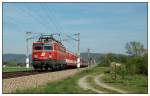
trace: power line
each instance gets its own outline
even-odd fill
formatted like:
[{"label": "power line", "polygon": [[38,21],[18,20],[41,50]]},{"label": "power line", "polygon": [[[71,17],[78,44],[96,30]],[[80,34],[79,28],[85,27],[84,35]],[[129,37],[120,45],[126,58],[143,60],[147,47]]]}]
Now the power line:
[{"label": "power line", "polygon": [[[65,32],[63,28],[63,26],[62,28],[60,21],[58,24],[58,19],[55,18],[56,16],[55,13],[56,15],[56,10],[54,8],[49,10],[53,10],[53,12],[50,14],[53,15],[52,17],[54,17],[53,20],[54,18],[55,22],[59,28],[61,30],[63,30],[59,32],[62,32],[60,33]],[[52,13],[54,12],[55,14]],[[54,16],[54,15],[55,15],[55,16]]]},{"label": "power line", "polygon": [[[44,7],[41,3],[41,7],[45,10],[45,14],[47,14],[48,18],[49,16],[48,21],[51,22],[53,24],[57,32],[59,32],[59,30],[56,24],[55,25],[55,21],[54,21],[49,13],[49,11],[47,6],[46,3]],[[47,11],[47,12],[46,13],[46,11]],[[50,23],[49,22],[49,24],[50,24]]]},{"label": "power line", "polygon": [[[22,11],[27,13],[29,17],[30,16],[31,17],[43,27],[44,27],[47,29],[48,28],[49,29],[47,25],[45,23],[41,22],[41,20],[36,16],[41,16],[39,15],[33,15],[31,11],[30,12],[28,6],[25,7],[27,8],[22,9]],[[45,25],[46,26],[44,26],[44,25]]]},{"label": "power line", "polygon": [[[50,14],[50,9],[48,8],[46,4],[44,5],[41,4],[41,6],[45,11],[45,15],[46,13],[48,17],[48,21],[50,21],[48,22],[50,26],[50,22],[52,23],[58,34],[59,31],[59,35],[56,36],[59,36],[60,43],[62,41],[62,37],[61,39],[62,34],[61,29],[59,29],[58,25],[57,27],[58,23],[57,25],[56,23],[52,16],[51,17],[52,14]],[[51,12],[52,13],[52,10]]]},{"label": "power line", "polygon": [[[52,13],[56,13],[56,11],[53,7],[53,9],[47,7],[47,6],[46,4],[47,9],[49,9],[51,11],[50,18],[51,19],[53,24],[55,25],[56,29],[60,32],[61,38],[64,38],[64,34],[67,35],[67,34],[63,33],[65,32],[63,28],[63,26],[62,28],[60,21],[58,24],[58,20],[54,17],[56,17],[56,15]],[[68,36],[68,37],[69,37],[70,36]],[[72,39],[72,38],[71,37],[71,39]]]}]

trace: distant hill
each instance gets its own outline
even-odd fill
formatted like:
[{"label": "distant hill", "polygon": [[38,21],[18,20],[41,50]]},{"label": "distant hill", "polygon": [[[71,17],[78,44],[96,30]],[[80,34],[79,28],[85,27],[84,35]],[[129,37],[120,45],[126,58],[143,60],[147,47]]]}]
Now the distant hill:
[{"label": "distant hill", "polygon": [[[19,63],[25,63],[26,57],[26,55],[22,54],[4,54],[2,55],[3,57],[3,62],[16,61]],[[29,56],[30,58],[31,60],[31,56]]]},{"label": "distant hill", "polygon": [[[3,54],[3,62],[16,61],[19,63],[25,63],[26,57],[26,55],[24,54]],[[90,53],[89,56],[93,58],[97,61],[101,58],[100,57],[104,55],[105,54],[97,53]],[[88,53],[82,53],[80,54],[81,58],[82,58],[86,60],[88,60]],[[29,56],[30,58],[31,61],[31,55]]]},{"label": "distant hill", "polygon": [[[89,58],[95,59],[96,62],[99,62],[101,57],[106,54],[98,53],[89,53]],[[81,53],[80,57],[81,55],[81,59],[82,58],[86,60],[88,60],[88,53]]]},{"label": "distant hill", "polygon": [[[18,63],[25,63],[26,57],[26,55],[24,54],[3,54],[3,62],[16,61]],[[101,59],[102,55],[103,56],[107,54],[99,53],[90,53],[89,56],[90,58],[95,59],[96,62],[99,63]],[[88,53],[82,53],[80,54],[81,58],[82,58],[87,61],[88,59]],[[120,57],[125,55],[121,54],[113,54],[113,55],[117,56],[121,56]],[[29,57],[31,61],[31,54]]]}]

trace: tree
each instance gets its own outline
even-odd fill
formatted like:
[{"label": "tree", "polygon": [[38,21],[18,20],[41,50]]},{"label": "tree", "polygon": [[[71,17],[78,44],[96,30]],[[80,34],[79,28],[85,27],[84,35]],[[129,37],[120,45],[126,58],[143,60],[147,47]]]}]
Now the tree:
[{"label": "tree", "polygon": [[141,73],[141,69],[143,65],[143,61],[142,57],[138,56],[134,57],[132,57],[128,58],[128,60],[126,66],[128,70],[128,73],[134,75],[132,74],[137,74]]},{"label": "tree", "polygon": [[99,66],[109,66],[109,61],[107,57],[105,56],[107,55],[105,55],[101,57],[100,60]]},{"label": "tree", "polygon": [[148,54],[144,54],[143,59],[143,66],[141,67],[141,71],[143,72],[140,72],[146,75],[148,75]]},{"label": "tree", "polygon": [[108,58],[109,62],[110,63],[116,61],[116,58],[114,54],[110,53],[109,53],[105,56]]},{"label": "tree", "polygon": [[101,61],[99,65],[102,66],[109,66],[111,62],[115,62],[117,59],[114,54],[110,53],[107,54],[101,57]]},{"label": "tree", "polygon": [[148,54],[144,54],[144,56],[140,56],[132,57],[128,58],[126,66],[129,74],[143,74],[148,75]]},{"label": "tree", "polygon": [[143,45],[139,42],[136,42],[135,41],[127,43],[125,47],[127,51],[126,52],[131,56],[142,56],[143,55],[145,50]]}]

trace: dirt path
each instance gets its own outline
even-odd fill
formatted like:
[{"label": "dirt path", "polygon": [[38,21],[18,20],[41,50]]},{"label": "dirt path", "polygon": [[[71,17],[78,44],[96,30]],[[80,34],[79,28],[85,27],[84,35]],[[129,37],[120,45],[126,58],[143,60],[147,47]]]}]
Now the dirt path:
[{"label": "dirt path", "polygon": [[[116,93],[129,93],[125,91],[111,86],[105,83],[104,84],[100,78],[105,74],[100,74],[102,75],[96,75],[94,78],[94,76],[90,75],[87,75],[79,79],[78,84],[80,87],[86,90],[90,89],[91,90],[97,93],[111,93],[107,91],[109,90],[116,91]],[[94,88],[93,85],[92,85],[87,81],[89,77],[91,77],[92,76],[93,78],[93,82],[97,85],[103,88],[108,89],[108,90],[104,92],[105,91],[102,91],[99,89]]]},{"label": "dirt path", "polygon": [[111,90],[115,91],[119,93],[129,93],[123,90],[121,90],[106,84],[107,83],[103,83],[100,78],[105,74],[100,74],[102,75],[98,75],[94,77],[94,79],[95,83],[101,87]]},{"label": "dirt path", "polygon": [[89,76],[91,75],[87,75],[79,79],[78,84],[80,87],[86,90],[90,89],[91,90],[97,93],[105,93],[105,92],[98,90],[94,88],[87,82],[87,78],[91,77]]}]

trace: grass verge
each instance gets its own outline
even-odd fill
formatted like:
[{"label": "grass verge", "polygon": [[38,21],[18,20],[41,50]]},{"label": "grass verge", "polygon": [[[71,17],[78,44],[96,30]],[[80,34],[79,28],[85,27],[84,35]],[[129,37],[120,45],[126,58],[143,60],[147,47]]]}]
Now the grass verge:
[{"label": "grass verge", "polygon": [[134,75],[130,76],[132,75],[125,76],[127,77],[124,79],[118,79],[116,80],[112,79],[110,74],[105,74],[104,77],[102,77],[103,82],[110,84],[110,85],[115,87],[118,88],[123,89],[129,92],[130,93],[137,93],[141,94],[148,93],[148,89],[147,91],[148,86],[147,83],[148,83],[147,79],[148,81],[148,77],[147,76],[138,74]]},{"label": "grass verge", "polygon": [[26,67],[5,67],[1,70],[4,72],[11,72],[22,71],[33,70],[33,68],[31,67],[27,69]]},{"label": "grass verge", "polygon": [[16,93],[54,93],[52,94],[56,93],[60,93],[58,94],[65,93],[95,93],[90,90],[84,90],[79,87],[77,83],[78,83],[79,78],[80,78],[86,75],[91,74],[100,74],[104,72],[107,68],[103,67],[96,67],[92,69],[85,70],[73,76],[67,78],[63,80],[51,83],[49,83],[44,86],[40,86],[35,88],[25,89],[27,90],[16,90],[15,94]]}]

